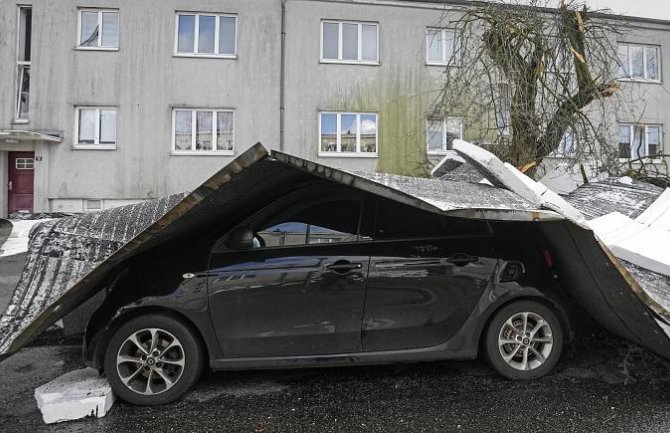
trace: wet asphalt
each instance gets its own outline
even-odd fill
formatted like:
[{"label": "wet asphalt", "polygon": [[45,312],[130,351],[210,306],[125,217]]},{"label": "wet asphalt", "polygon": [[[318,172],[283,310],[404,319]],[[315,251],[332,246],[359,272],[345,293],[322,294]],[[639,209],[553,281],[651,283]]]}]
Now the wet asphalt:
[{"label": "wet asphalt", "polygon": [[157,407],[135,407],[117,400],[107,417],[49,425],[43,424],[33,396],[34,388],[65,372],[81,366],[79,347],[51,345],[25,348],[0,364],[0,431],[7,432],[354,432],[446,431],[465,432],[670,432],[670,365],[645,350],[598,332],[569,346],[555,372],[539,381],[515,382],[498,377],[483,361],[445,362],[383,366],[272,371],[224,372],[206,374],[193,391],[174,404]]}]

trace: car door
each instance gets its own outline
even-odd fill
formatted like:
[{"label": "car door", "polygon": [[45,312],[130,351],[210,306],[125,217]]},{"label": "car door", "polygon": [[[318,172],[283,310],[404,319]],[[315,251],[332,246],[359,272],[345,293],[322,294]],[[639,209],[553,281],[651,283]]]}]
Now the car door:
[{"label": "car door", "polygon": [[362,198],[357,195],[336,196],[325,191],[319,191],[318,197],[305,198],[300,195],[293,203],[284,202],[264,210],[247,222],[256,233],[255,248],[243,251],[231,251],[223,247],[211,255],[208,286],[212,320],[225,357],[257,357],[357,353],[362,351],[360,336],[369,256],[359,253],[358,232],[362,209]]},{"label": "car door", "polygon": [[488,225],[482,221],[448,218],[387,200],[379,200],[378,205],[375,240],[370,247],[371,258],[363,325],[363,351],[399,350],[433,346],[445,342],[459,330],[480,298],[495,271],[496,263]]}]

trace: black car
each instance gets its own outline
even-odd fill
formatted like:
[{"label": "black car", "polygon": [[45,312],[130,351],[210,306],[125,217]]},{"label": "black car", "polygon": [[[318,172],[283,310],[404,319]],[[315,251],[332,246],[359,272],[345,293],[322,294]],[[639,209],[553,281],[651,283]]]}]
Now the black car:
[{"label": "black car", "polygon": [[245,209],[235,221],[224,221],[188,239],[177,239],[169,245],[134,256],[112,276],[104,303],[90,319],[85,338],[84,357],[88,365],[104,371],[117,395],[128,402],[144,405],[172,402],[189,389],[207,365],[213,370],[328,366],[475,358],[483,354],[497,372],[511,379],[541,378],[555,366],[572,332],[565,299],[552,269],[551,252],[544,247],[532,224],[448,217],[348,187],[312,181],[258,209]]}]

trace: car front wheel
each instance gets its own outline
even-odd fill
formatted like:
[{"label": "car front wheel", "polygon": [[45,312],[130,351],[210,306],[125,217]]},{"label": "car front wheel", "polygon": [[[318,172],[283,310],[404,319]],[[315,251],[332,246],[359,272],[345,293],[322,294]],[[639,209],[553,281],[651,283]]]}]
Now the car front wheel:
[{"label": "car front wheel", "polygon": [[107,348],[104,362],[106,375],[115,393],[124,400],[130,403],[140,405],[153,405],[164,404],[174,401],[186,392],[198,379],[202,371],[203,359],[202,350],[197,338],[189,328],[179,321],[165,315],[149,314],[132,319],[120,327],[111,338]]},{"label": "car front wheel", "polygon": [[558,361],[562,352],[563,342],[563,331],[560,323],[555,313],[545,305],[534,301],[519,301],[506,306],[499,311],[490,322],[486,336],[486,355],[490,364],[497,372],[506,377],[519,380],[535,379],[543,376],[552,370]]}]

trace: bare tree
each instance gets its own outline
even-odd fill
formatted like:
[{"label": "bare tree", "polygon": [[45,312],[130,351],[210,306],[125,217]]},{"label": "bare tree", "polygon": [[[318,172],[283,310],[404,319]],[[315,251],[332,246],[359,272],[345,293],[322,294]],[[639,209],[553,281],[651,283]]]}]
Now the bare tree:
[{"label": "bare tree", "polygon": [[[469,4],[452,19],[445,13],[440,23],[456,41],[450,65],[445,68],[444,84],[434,108],[435,115],[461,115],[468,120],[470,133],[482,138],[482,143],[504,160],[531,172],[544,158],[557,152],[579,159],[600,152],[616,153],[616,143],[613,148],[604,105],[593,103],[609,98],[619,90],[616,74],[616,35],[621,24],[604,18],[581,5],[563,0],[557,8],[546,8],[537,0],[522,5],[482,2]],[[480,131],[472,132],[473,125],[478,125]]]}]

